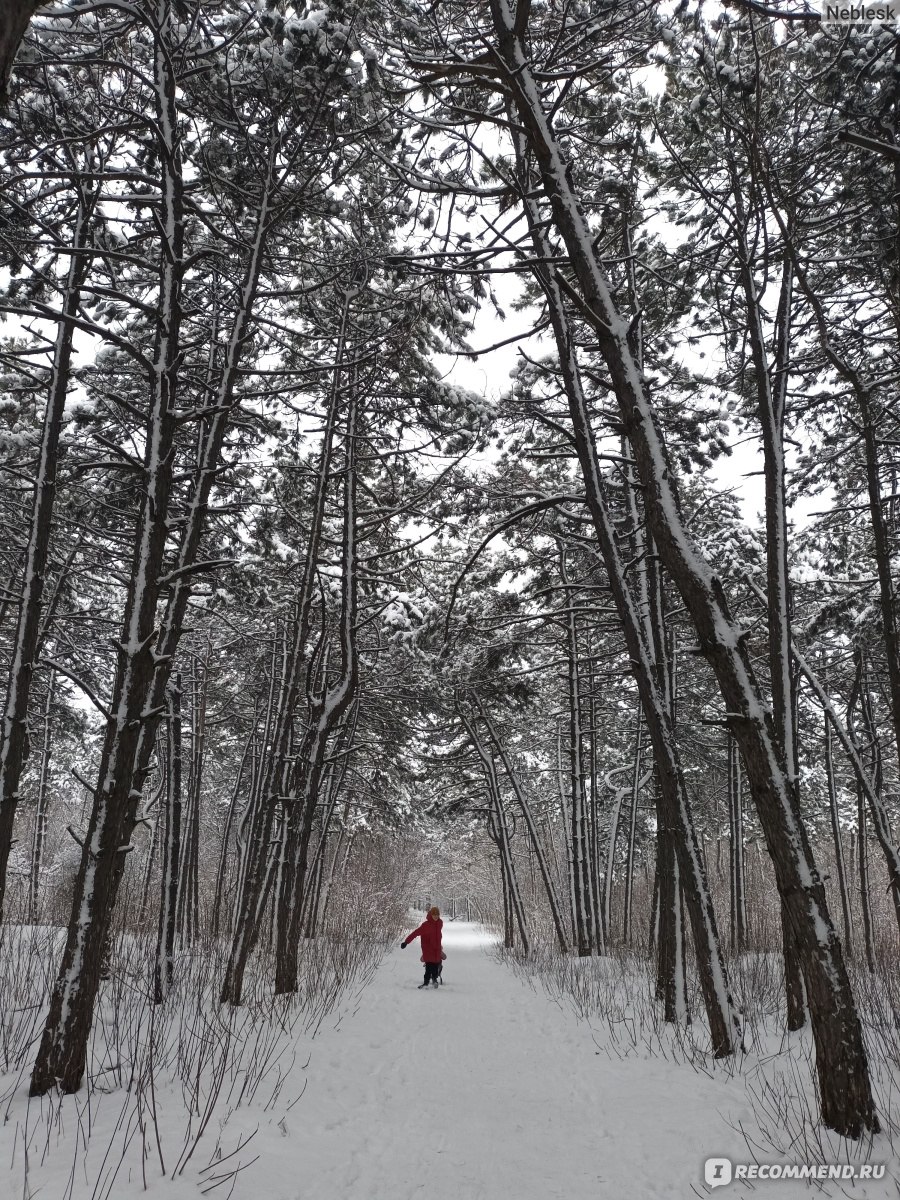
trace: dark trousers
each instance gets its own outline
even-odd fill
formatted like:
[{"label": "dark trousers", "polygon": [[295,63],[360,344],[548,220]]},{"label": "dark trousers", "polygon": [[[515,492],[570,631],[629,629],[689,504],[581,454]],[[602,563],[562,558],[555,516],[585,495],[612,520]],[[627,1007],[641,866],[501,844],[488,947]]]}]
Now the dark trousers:
[{"label": "dark trousers", "polygon": [[442,967],[442,962],[437,962],[431,963],[429,962],[425,964],[425,972],[424,981],[426,985],[430,982],[438,980]]}]

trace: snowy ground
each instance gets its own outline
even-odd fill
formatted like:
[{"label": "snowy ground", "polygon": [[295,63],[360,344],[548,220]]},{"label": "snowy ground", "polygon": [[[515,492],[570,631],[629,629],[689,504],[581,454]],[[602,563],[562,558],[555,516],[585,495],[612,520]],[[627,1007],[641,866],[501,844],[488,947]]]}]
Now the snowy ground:
[{"label": "snowy ground", "polygon": [[[287,1139],[262,1152],[265,1166],[234,1195],[275,1200],[595,1200],[660,1200],[711,1194],[703,1180],[705,1158],[722,1154],[744,1163],[750,1157],[736,1124],[754,1125],[743,1081],[654,1058],[620,1060],[601,1051],[603,1034],[515,976],[489,954],[491,937],[475,926],[453,921],[444,925],[446,984],[439,991],[415,989],[421,978],[416,944],[387,956],[360,997],[355,1015],[316,1037],[303,1101],[288,1121]],[[810,1197],[810,1184],[780,1180],[731,1185],[715,1192],[720,1197]],[[877,1198],[900,1195],[893,1178],[826,1194]]]},{"label": "snowy ground", "polygon": [[[446,985],[417,991],[422,976],[417,942],[403,952],[396,944],[368,981],[351,992],[315,1033],[290,1040],[296,1062],[270,1102],[219,1107],[181,1175],[138,1170],[131,1158],[143,1138],[147,1165],[153,1168],[153,1133],[136,1135],[113,1180],[110,1166],[119,1151],[91,1164],[72,1153],[73,1097],[65,1098],[61,1121],[31,1141],[30,1192],[22,1185],[23,1127],[38,1115],[19,1089],[0,1128],[0,1200],[73,1200],[147,1196],[180,1200],[204,1194],[241,1200],[414,1200],[672,1200],[712,1194],[704,1181],[704,1159],[721,1154],[739,1162],[752,1161],[740,1129],[757,1130],[744,1077],[651,1054],[624,1057],[611,1053],[608,1029],[577,1018],[569,1008],[495,959],[490,935],[474,925],[448,921],[444,927]],[[815,1194],[806,1182],[780,1180],[723,1186],[716,1196],[794,1199]],[[863,1185],[823,1185],[820,1194],[882,1200],[900,1195],[894,1176],[898,1164],[889,1162],[885,1181]],[[109,1094],[106,1122],[120,1109],[122,1090]],[[890,1151],[878,1141],[870,1161],[887,1161]],[[165,1136],[167,1097],[159,1096],[160,1124]],[[108,1138],[98,1111],[97,1146]],[[59,1142],[59,1126],[67,1124],[69,1133]]]}]

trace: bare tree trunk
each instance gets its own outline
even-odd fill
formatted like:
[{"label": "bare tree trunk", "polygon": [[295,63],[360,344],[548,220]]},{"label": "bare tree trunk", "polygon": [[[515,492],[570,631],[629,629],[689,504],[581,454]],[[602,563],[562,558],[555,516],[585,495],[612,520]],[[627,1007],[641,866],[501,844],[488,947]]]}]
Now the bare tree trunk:
[{"label": "bare tree trunk", "polygon": [[860,896],[867,967],[871,974],[876,971],[869,878],[868,857],[868,841],[866,827],[866,812],[862,794],[857,788],[858,837],[857,841],[858,859],[858,883]]},{"label": "bare tree trunk", "polygon": [[[540,841],[531,809],[522,789],[520,782],[492,722],[478,696],[474,694],[473,699],[510,782],[524,820],[538,865],[551,913],[558,942],[563,954],[568,951],[568,941],[557,895],[544,849]],[[479,746],[476,731],[466,723],[467,730],[484,764],[486,751]]]},{"label": "bare tree trunk", "polygon": [[501,880],[501,888],[503,915],[503,944],[505,949],[512,949],[514,945],[514,930],[513,909],[511,897],[511,889],[508,877],[508,866],[506,858],[501,848],[500,838],[492,800],[489,821],[489,831],[498,849]]},{"label": "bare tree trunk", "polygon": [[208,684],[208,654],[205,662],[196,661],[192,677],[190,715],[190,761],[185,811],[185,835],[180,865],[181,879],[178,902],[178,929],[186,945],[191,945],[199,935],[199,852],[200,830],[200,796],[204,759],[206,715]]},{"label": "bare tree trunk", "polygon": [[355,697],[358,680],[358,653],[356,639],[358,575],[356,524],[357,518],[357,477],[356,450],[359,390],[358,368],[353,367],[348,387],[343,475],[343,517],[341,569],[340,663],[336,681],[330,685],[327,676],[327,650],[310,664],[310,679],[321,664],[322,686],[316,693],[312,682],[307,686],[310,699],[309,725],[297,758],[301,766],[300,778],[292,790],[288,809],[278,892],[275,985],[276,995],[297,990],[298,953],[310,838],[328,742]]},{"label": "bare tree trunk", "polygon": [[677,1022],[677,953],[676,944],[678,925],[676,910],[678,903],[678,884],[674,845],[674,832],[658,821],[656,858],[658,921],[656,967],[656,998],[663,1003],[664,1019],[667,1023]]},{"label": "bare tree trunk", "polygon": [[511,913],[515,918],[522,946],[523,954],[527,956],[530,951],[530,942],[525,913],[517,878],[511,847],[508,825],[495,768],[492,772],[491,791],[494,805],[501,858],[505,864],[505,873]]},{"label": "bare tree trunk", "polygon": [[[291,660],[285,645],[280,674],[274,670],[278,652],[278,636],[273,641],[271,680],[255,792],[251,797],[242,818],[240,836],[243,842],[230,950],[220,996],[220,1003],[241,1004],[246,967],[262,927],[269,893],[271,846],[276,810],[275,799],[284,776],[286,753],[279,753],[282,738],[289,738],[289,725],[282,725],[286,720],[286,710],[276,702],[276,696],[283,698],[290,690]],[[275,746],[269,756],[268,751],[273,725]]]},{"label": "bare tree trunk", "polygon": [[569,587],[565,548],[560,551],[560,576],[564,586],[564,601],[567,611],[565,620],[569,725],[569,791],[571,870],[576,951],[580,956],[590,955],[596,948],[592,939],[591,894],[588,861],[582,732],[581,693],[578,663],[578,640],[576,620],[574,612],[575,594]]},{"label": "bare tree trunk", "polygon": [[[146,825],[149,821],[151,825],[143,871],[141,891],[139,923],[142,928],[147,924],[150,908],[150,898],[152,878],[163,827],[160,819],[163,807],[161,802],[167,786],[168,774],[166,747],[167,738],[162,738],[158,729],[155,748],[156,778],[151,794],[142,810],[141,821]],[[154,919],[158,915],[154,904]],[[151,812],[155,813],[152,819],[147,816]],[[166,734],[169,729],[166,722]]]},{"label": "bare tree trunk", "polygon": [[168,740],[162,863],[158,932],[154,976],[154,1003],[163,1003],[170,990],[174,963],[180,878],[182,789],[181,675],[176,673],[167,688]]},{"label": "bare tree trunk", "polygon": [[[511,852],[508,828],[495,761],[492,752],[483,744],[474,726],[459,706],[457,710],[469,737],[480,759],[490,801],[490,820],[500,856],[504,885],[504,896],[509,898],[510,909],[518,925],[524,953],[529,953],[529,942],[526,919]],[[496,736],[492,731],[477,696],[475,702],[484,716],[496,746]],[[511,945],[511,940],[504,944]]]},{"label": "bare tree trunk", "polygon": [[33,925],[37,922],[39,907],[40,878],[46,834],[49,799],[49,772],[52,743],[51,714],[55,682],[55,675],[52,669],[49,676],[42,720],[43,729],[41,763],[33,838],[30,874],[30,920]]},{"label": "bare tree trunk", "polygon": [[8,90],[14,59],[34,13],[41,5],[41,0],[0,0],[0,110],[6,103]]},{"label": "bare tree trunk", "polygon": [[[858,865],[858,882],[863,922],[864,942],[868,970],[872,973],[876,971],[869,877],[868,850],[868,839],[866,825],[866,812],[862,788],[857,783]],[[863,650],[857,646],[854,650],[855,673],[847,708],[847,732],[859,754],[859,748],[853,726],[855,708],[858,702],[864,709],[863,695],[865,688],[865,660]]]},{"label": "bare tree trunk", "polygon": [[[19,798],[19,786],[27,750],[27,715],[31,687],[40,647],[42,605],[49,555],[60,438],[66,397],[69,391],[75,322],[81,302],[81,291],[90,266],[90,223],[96,197],[79,189],[79,204],[72,237],[72,250],[57,328],[47,401],[45,408],[28,536],[23,565],[17,624],[13,639],[0,739],[0,919],[2,915],[8,863],[13,840],[14,819]],[[14,35],[11,27],[6,31],[0,11],[0,99],[5,86],[10,60],[4,62],[5,34]],[[15,10],[30,15],[32,9],[2,0],[8,7],[10,20]]]},{"label": "bare tree trunk", "polygon": [[557,725],[556,748],[558,789],[560,801],[560,828],[565,868],[566,889],[568,896],[567,910],[571,944],[577,943],[577,932],[575,924],[575,894],[574,859],[571,841],[571,825],[569,800],[565,783],[566,773],[563,764],[563,744],[562,719],[559,717]]},{"label": "bare tree trunk", "polygon": [[727,733],[728,759],[728,794],[730,853],[729,859],[731,948],[740,955],[746,947],[745,881],[743,845],[743,812],[740,761],[733,734]]},{"label": "bare tree trunk", "polygon": [[250,732],[245,742],[222,833],[222,840],[214,894],[213,908],[211,916],[211,936],[215,941],[220,935],[221,912],[224,899],[225,879],[228,869],[231,834],[245,777],[247,773],[248,762],[252,756],[253,744],[258,732],[258,712],[255,708]]},{"label": "bare tree trunk", "polygon": [[626,863],[623,927],[623,941],[626,946],[630,946],[632,939],[632,911],[635,841],[637,810],[640,791],[641,771],[642,722],[639,714],[636,725],[635,742],[635,759],[632,774],[632,783],[630,793],[630,816]]},{"label": "bare tree trunk", "polygon": [[[826,719],[837,737],[854,772],[857,788],[866,799],[870,818],[884,858],[891,889],[895,919],[900,933],[900,850],[893,842],[889,817],[880,789],[872,778],[863,760],[855,735],[850,728],[855,698],[848,707],[847,727],[841,720],[829,694],[797,647],[792,644],[792,653],[800,674],[804,677],[823,709]],[[764,604],[764,599],[754,583],[746,579],[751,590]],[[857,694],[862,685],[859,681],[854,684]]]},{"label": "bare tree trunk", "polygon": [[[590,756],[589,778],[590,786],[589,825],[590,832],[589,847],[591,898],[591,908],[594,925],[593,933],[594,941],[601,953],[605,953],[607,933],[603,918],[602,887],[600,863],[600,805],[598,789],[599,779],[596,722],[597,718],[593,661],[591,659],[589,671],[589,712],[590,734],[589,750]],[[592,653],[593,647],[590,643],[589,648]]]},{"label": "bare tree trunk", "polygon": [[852,956],[853,951],[851,910],[838,805],[832,746],[832,727],[826,712],[823,716],[825,748],[825,763],[829,800],[829,813],[834,847],[837,878],[842,910],[844,947],[848,957]]}]

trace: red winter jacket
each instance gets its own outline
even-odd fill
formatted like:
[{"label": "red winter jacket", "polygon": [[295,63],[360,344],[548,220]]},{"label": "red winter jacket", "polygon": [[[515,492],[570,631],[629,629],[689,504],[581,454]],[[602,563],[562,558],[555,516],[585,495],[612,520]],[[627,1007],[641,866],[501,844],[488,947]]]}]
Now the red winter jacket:
[{"label": "red winter jacket", "polygon": [[441,961],[442,957],[441,931],[444,923],[440,918],[434,919],[428,917],[417,929],[407,936],[405,940],[408,944],[421,935],[422,954],[423,960],[427,963],[436,963]]}]

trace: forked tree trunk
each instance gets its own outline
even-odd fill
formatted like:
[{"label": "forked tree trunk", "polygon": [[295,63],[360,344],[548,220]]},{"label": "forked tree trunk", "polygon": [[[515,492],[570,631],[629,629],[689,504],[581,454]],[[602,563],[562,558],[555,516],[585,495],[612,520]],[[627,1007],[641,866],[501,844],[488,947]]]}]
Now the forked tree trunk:
[{"label": "forked tree trunk", "polygon": [[[489,784],[495,818],[495,824],[506,884],[506,891],[510,913],[510,936],[512,932],[513,917],[519,933],[523,954],[527,956],[530,951],[530,943],[525,912],[513,857],[507,819],[495,767],[491,772]],[[511,935],[508,945],[512,945]]]}]

